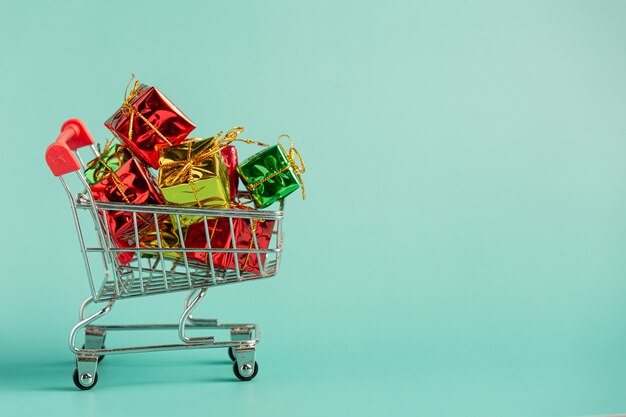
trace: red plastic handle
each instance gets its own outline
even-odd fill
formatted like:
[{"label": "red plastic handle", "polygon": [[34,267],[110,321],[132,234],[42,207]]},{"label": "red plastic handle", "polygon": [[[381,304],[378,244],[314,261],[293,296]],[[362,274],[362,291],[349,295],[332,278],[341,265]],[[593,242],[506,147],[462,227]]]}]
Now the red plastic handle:
[{"label": "red plastic handle", "polygon": [[48,165],[54,175],[58,177],[81,169],[80,165],[71,151],[86,146],[93,145],[94,141],[83,122],[77,119],[70,119],[62,125],[60,134],[54,143],[48,146],[45,157]]}]

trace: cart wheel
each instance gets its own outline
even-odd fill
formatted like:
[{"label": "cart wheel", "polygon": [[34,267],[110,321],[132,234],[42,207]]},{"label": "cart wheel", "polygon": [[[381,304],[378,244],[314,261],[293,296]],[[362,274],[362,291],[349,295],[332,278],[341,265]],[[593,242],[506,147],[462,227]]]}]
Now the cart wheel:
[{"label": "cart wheel", "polygon": [[[105,355],[99,355],[98,358],[98,363],[100,363],[105,357]],[[83,343],[82,349],[86,349],[85,345]],[[101,348],[101,349],[105,349],[105,348],[104,344]]]},{"label": "cart wheel", "polygon": [[237,363],[235,361],[233,368],[234,373],[237,378],[242,381],[250,381],[257,375],[259,367],[256,361],[254,363],[254,369],[252,373],[248,376],[244,376],[241,374]]},{"label": "cart wheel", "polygon": [[[97,384],[98,380],[98,374],[97,371],[93,377],[92,382],[91,384],[87,386],[83,385],[80,381],[78,370],[78,368],[77,367],[74,371],[73,376],[73,381],[77,388],[81,390],[89,390],[91,389]],[[88,379],[90,378],[85,378]]]},{"label": "cart wheel", "polygon": [[228,350],[228,354],[230,358],[234,363],[236,360],[233,350],[233,347],[229,347]]}]

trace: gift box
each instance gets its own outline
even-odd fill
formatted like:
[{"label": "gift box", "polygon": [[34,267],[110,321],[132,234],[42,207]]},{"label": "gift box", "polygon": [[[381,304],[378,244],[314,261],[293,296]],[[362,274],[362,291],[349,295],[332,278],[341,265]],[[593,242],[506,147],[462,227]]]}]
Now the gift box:
[{"label": "gift box", "polygon": [[269,145],[249,139],[242,139],[237,137],[244,131],[244,127],[234,127],[228,131],[224,137],[220,139],[222,132],[219,132],[214,138],[218,146],[222,147],[221,154],[227,169],[229,180],[230,197],[231,201],[235,201],[237,196],[239,181],[239,175],[237,170],[238,164],[238,155],[236,147],[229,145],[235,141],[267,147]]},{"label": "gift box", "polygon": [[225,165],[228,174],[229,182],[230,200],[234,201],[237,195],[238,186],[239,180],[239,176],[237,170],[238,164],[238,160],[237,147],[228,145],[221,150],[221,155]]},{"label": "gift box", "polygon": [[[264,208],[285,197],[301,187],[303,198],[305,197],[301,174],[305,172],[305,168],[299,153],[293,146],[293,141],[288,151],[281,145],[279,136],[279,143],[260,152],[245,160],[237,169],[242,181],[248,189],[257,208]],[[299,159],[300,165],[296,165],[295,158]]]},{"label": "gift box", "polygon": [[124,163],[132,158],[129,152],[122,146],[118,144],[114,144],[110,141],[109,141],[98,157],[87,164],[88,168],[84,172],[85,177],[89,185],[94,185],[110,172],[116,172]]},{"label": "gift box", "polygon": [[106,121],[105,125],[119,137],[131,150],[136,156],[153,168],[157,170],[159,156],[155,146],[171,146],[181,143],[196,126],[164,95],[154,87],[140,84],[137,80],[120,109]]},{"label": "gift box", "polygon": [[[207,221],[209,228],[209,237],[211,244],[211,248],[233,248],[249,250],[256,250],[253,235],[255,235],[259,249],[268,249],[275,224],[275,220],[232,218],[235,246],[233,243],[229,218],[217,218],[211,221]],[[208,248],[204,221],[189,226],[185,235],[185,247],[203,249]],[[264,263],[267,254],[246,253],[237,255],[240,272],[247,272],[258,273],[260,269],[259,262]],[[212,253],[214,268],[235,269],[235,254],[230,252]],[[209,265],[208,252],[191,252],[187,257]]]},{"label": "gift box", "polygon": [[[95,200],[108,202],[147,205],[163,204],[163,199],[156,186],[152,176],[136,159],[129,159],[118,170],[114,171],[107,169],[104,172],[100,171],[94,175],[101,180],[90,187],[92,195]],[[123,248],[135,247],[135,239],[133,217],[133,213],[128,211],[106,211],[105,219],[112,240],[118,247]],[[154,227],[153,217],[151,214],[138,212],[136,216],[138,229],[145,230]],[[133,252],[123,252],[118,255],[118,260],[123,264],[128,263],[133,257]]]},{"label": "gift box", "polygon": [[[157,217],[158,227],[158,234],[153,222],[150,224],[146,224],[144,228],[138,232],[139,238],[139,246],[142,248],[163,248],[180,249],[181,247],[178,229],[174,224],[169,215],[162,215]],[[171,252],[163,252],[163,256],[171,258],[178,259],[182,257],[181,251],[173,251]],[[144,251],[141,256],[148,257],[159,257],[159,252]],[[159,247],[159,237],[162,244]],[[133,235],[128,237],[134,238],[134,230]]]},{"label": "gift box", "polygon": [[[158,185],[165,200],[171,204],[188,207],[198,207],[218,209],[228,208],[230,204],[229,180],[226,166],[221,155],[221,148],[213,138],[187,142],[180,145],[159,148],[160,162],[158,181]],[[203,218],[198,216],[180,216],[181,225],[187,226]]]},{"label": "gift box", "polygon": [[[220,218],[215,218],[213,219],[207,219],[207,228],[205,230],[205,224],[203,220],[195,223],[187,227],[184,232],[184,242],[186,248],[195,249],[208,249],[207,240],[207,231],[208,230],[209,239],[212,243],[215,230]],[[188,252],[187,255],[189,260],[193,260],[198,261],[204,264],[209,264],[208,258],[209,254],[206,252]]]}]

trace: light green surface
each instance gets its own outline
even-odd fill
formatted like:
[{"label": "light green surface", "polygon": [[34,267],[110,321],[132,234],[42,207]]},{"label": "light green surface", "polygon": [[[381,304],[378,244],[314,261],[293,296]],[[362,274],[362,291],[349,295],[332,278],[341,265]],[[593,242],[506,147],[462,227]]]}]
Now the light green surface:
[{"label": "light green surface", "polygon": [[[60,416],[174,415],[337,416],[580,416],[626,413],[626,164],[626,24],[626,3],[618,1],[422,2],[189,2],[72,2],[60,0],[40,3],[4,2],[0,14],[0,122],[3,140],[2,179],[0,329],[0,414]],[[211,290],[205,313],[229,320],[258,321],[265,330],[258,354],[260,373],[252,383],[235,383],[225,351],[202,351],[109,357],[101,364],[99,385],[91,392],[77,392],[70,379],[74,361],[65,343],[79,304],[88,292],[65,194],[44,165],[43,152],[67,117],[81,117],[100,140],[109,137],[102,123],[119,104],[130,72],[159,87],[199,126],[194,136],[207,136],[241,123],[248,137],[271,142],[279,133],[291,133],[307,164],[305,203],[294,193],[287,203],[286,252],[278,279]],[[111,319],[175,321],[183,299],[181,294],[119,303]]]}]

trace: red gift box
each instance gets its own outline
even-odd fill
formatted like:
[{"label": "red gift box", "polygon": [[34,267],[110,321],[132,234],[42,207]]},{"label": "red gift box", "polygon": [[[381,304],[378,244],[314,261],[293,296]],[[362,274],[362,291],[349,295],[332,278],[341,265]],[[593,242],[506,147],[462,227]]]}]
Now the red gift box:
[{"label": "red gift box", "polygon": [[[256,234],[256,239],[259,249],[268,249],[275,223],[275,220],[268,220],[252,219],[252,225],[250,219],[234,218],[232,219],[237,249],[256,250],[252,233]],[[213,220],[207,220],[212,248],[233,248],[229,218],[218,218]],[[185,248],[207,248],[207,243],[204,222],[199,222],[188,227],[185,237]],[[255,253],[237,254],[240,272],[251,272],[256,273],[260,272],[259,263],[259,256]],[[212,255],[215,268],[235,269],[234,253],[220,252]],[[196,252],[188,254],[189,258],[208,264],[209,260],[206,252]],[[265,260],[266,254],[260,253],[260,260],[262,264]]]},{"label": "red gift box", "polygon": [[221,155],[226,167],[229,179],[230,198],[232,202],[237,195],[238,184],[239,182],[239,178],[237,170],[238,162],[238,157],[237,150],[235,146],[227,146],[221,150]]},{"label": "red gift box", "polygon": [[115,133],[132,151],[136,156],[156,170],[159,166],[159,158],[158,151],[154,149],[157,145],[170,146],[181,143],[196,126],[164,95],[154,87],[147,86],[136,81],[134,85],[120,109],[105,122],[105,126]]},{"label": "red gift box", "polygon": [[[91,186],[91,192],[94,200],[109,202],[135,204],[162,204],[163,200],[152,176],[144,167],[135,160],[131,159],[125,163],[116,171],[106,171],[103,175],[99,175],[102,179],[97,183]],[[120,248],[135,247],[135,240],[133,220],[133,213],[126,211],[107,211],[105,216],[112,241]],[[137,213],[137,224],[138,230],[147,230],[154,228],[153,215],[146,213]],[[133,256],[133,252],[123,252],[118,254],[118,260],[123,264],[129,263]]]}]

